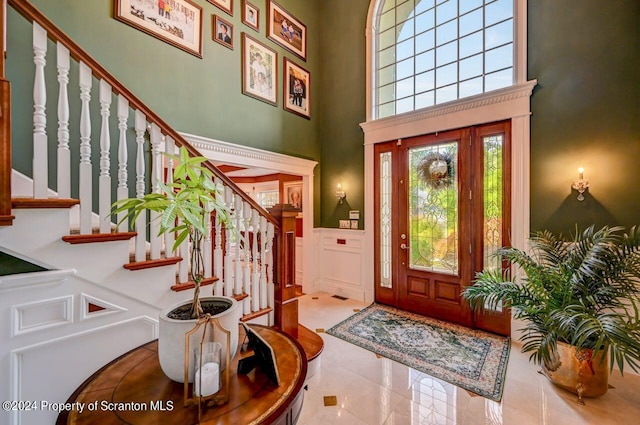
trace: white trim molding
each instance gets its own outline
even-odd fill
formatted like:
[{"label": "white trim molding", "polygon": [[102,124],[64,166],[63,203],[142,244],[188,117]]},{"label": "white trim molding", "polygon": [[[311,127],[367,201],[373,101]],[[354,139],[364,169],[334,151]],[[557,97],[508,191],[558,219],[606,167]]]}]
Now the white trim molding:
[{"label": "white trim molding", "polygon": [[12,337],[31,332],[40,331],[58,326],[68,325],[73,323],[73,295],[66,296],[41,300],[13,306],[11,309],[12,325]]},{"label": "white trim molding", "polygon": [[[187,141],[195,147],[205,156],[214,161],[232,165],[270,169],[277,172],[302,176],[303,194],[302,205],[313,206],[314,172],[317,162],[312,160],[280,154],[246,146],[242,146],[222,141],[185,133],[180,133]],[[310,293],[312,290],[315,273],[313,251],[313,242],[314,208],[310,207],[303,210],[303,239],[302,280],[303,292]]]}]

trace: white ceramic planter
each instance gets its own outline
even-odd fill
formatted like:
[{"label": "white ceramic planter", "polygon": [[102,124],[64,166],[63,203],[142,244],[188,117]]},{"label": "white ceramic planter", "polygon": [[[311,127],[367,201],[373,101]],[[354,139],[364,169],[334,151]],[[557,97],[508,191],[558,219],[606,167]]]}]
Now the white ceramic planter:
[{"label": "white ceramic planter", "polygon": [[[197,320],[177,320],[168,318],[167,315],[173,310],[183,305],[191,303],[191,299],[171,306],[161,312],[159,318],[159,359],[162,370],[171,380],[184,383],[185,345],[185,334],[195,326]],[[230,359],[235,356],[238,344],[239,324],[242,313],[239,303],[234,298],[214,296],[201,298],[201,303],[210,300],[218,300],[229,304],[229,308],[223,312],[213,316],[218,319],[223,327],[231,332],[231,340]],[[190,338],[190,359],[189,382],[193,381],[194,372],[193,367],[193,350],[197,348],[201,340],[202,332],[197,332]],[[226,334],[216,329],[214,333],[214,341],[222,343],[222,352],[225,352],[227,343]],[[222,371],[226,367],[223,360]]]}]

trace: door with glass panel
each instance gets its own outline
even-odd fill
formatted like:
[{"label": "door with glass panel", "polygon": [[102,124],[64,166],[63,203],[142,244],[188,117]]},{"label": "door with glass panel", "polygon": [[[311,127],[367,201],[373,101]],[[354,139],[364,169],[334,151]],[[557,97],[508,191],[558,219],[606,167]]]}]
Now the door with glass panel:
[{"label": "door with glass panel", "polygon": [[505,237],[509,226],[508,149],[508,122],[410,138],[377,145],[375,150],[376,160],[376,301],[440,319],[503,333],[509,332],[509,313],[504,311],[474,316],[460,295],[465,286],[470,285],[476,272],[486,267],[503,267],[491,255],[497,248],[508,243]]}]

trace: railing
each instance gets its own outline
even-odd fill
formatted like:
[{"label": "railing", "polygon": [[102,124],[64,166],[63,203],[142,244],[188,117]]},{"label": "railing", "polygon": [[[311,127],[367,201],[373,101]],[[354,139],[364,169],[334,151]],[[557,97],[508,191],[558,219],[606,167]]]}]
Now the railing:
[{"label": "railing", "polygon": [[[200,156],[199,152],[40,12],[26,0],[8,0],[8,4],[33,24],[33,50],[35,69],[34,89],[33,138],[34,164],[33,170],[34,198],[46,199],[49,187],[47,164],[50,153],[57,156],[57,189],[59,198],[71,198],[71,167],[79,166],[80,234],[93,233],[92,212],[94,175],[97,174],[99,234],[112,233],[110,213],[112,186],[118,200],[134,195],[140,197],[145,194],[147,173],[151,175],[151,191],[159,191],[158,180],[172,181],[172,162],[164,163],[161,152],[174,153],[177,147],[184,146],[192,156]],[[273,306],[273,246],[274,236],[279,226],[277,220],[240,189],[212,163],[206,161],[205,166],[214,173],[213,181],[224,188],[224,199],[230,211],[234,226],[241,231],[235,242],[214,214],[205,242],[205,278],[215,275],[221,279],[214,285],[213,294],[241,297],[245,316]],[[188,240],[175,252],[169,252],[173,244],[173,234],[157,235],[158,221],[152,212],[149,224],[145,215],[140,215],[134,226],[136,233],[135,262],[179,256],[186,260],[179,263],[178,275],[180,282],[188,282]],[[58,74],[57,124],[57,152],[48,152],[46,126],[48,118],[45,111],[46,93],[45,72],[48,38],[56,43],[56,63]],[[80,110],[80,162],[76,165],[71,164],[69,140],[69,97],[68,92],[70,65],[72,59],[79,62]],[[97,143],[91,139],[90,95],[94,79],[98,79],[101,126]],[[127,147],[132,142],[136,145],[135,166],[135,188],[128,187],[130,164]],[[117,146],[117,155],[113,155],[109,123],[114,108],[118,125]],[[91,155],[93,149],[100,150],[99,173],[94,172]],[[128,140],[127,131],[132,113],[136,140]],[[117,176],[110,176],[112,156],[118,161]],[[114,232],[127,232],[127,223],[122,223]],[[147,164],[145,150],[150,150],[151,158]],[[249,233],[260,235],[250,240]],[[148,243],[146,232],[147,224],[149,228]]]}]

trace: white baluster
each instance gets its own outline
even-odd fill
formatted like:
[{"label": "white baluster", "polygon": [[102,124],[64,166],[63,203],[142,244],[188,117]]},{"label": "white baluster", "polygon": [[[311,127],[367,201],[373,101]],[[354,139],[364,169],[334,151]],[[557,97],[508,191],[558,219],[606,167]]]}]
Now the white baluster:
[{"label": "white baluster", "polygon": [[80,234],[88,234],[92,233],[92,174],[91,151],[91,133],[90,102],[91,97],[90,93],[92,84],[92,71],[84,62],[80,62],[80,77],[79,81],[80,87],[81,111],[80,120],[80,160],[79,181],[80,215]]},{"label": "white baluster", "polygon": [[47,41],[47,33],[41,26],[34,22],[33,25],[33,43],[35,70],[35,76],[33,94],[34,105],[33,122],[34,127],[33,136],[33,176],[34,198],[46,199],[48,196],[48,156],[46,126],[46,87],[44,71],[46,63]]},{"label": "white baluster", "polygon": [[[150,132],[151,154],[151,191],[154,193],[160,193],[160,188],[159,184],[162,177],[162,164],[160,150],[160,144],[162,140],[162,134],[160,128],[152,122]],[[155,211],[151,211],[149,224],[150,228],[150,259],[159,259],[161,256],[161,237],[159,236],[160,222],[160,213]]]},{"label": "white baluster", "polygon": [[[141,111],[135,110],[135,128],[137,149],[136,156],[136,197],[141,198],[145,195],[145,178],[144,137],[146,130],[146,117]],[[146,216],[143,212],[138,217],[135,223],[135,230],[137,233],[135,247],[135,261],[146,261]]]},{"label": "white baluster", "polygon": [[71,168],[69,142],[69,104],[68,91],[70,60],[70,54],[68,49],[59,42],[57,44],[57,63],[59,88],[58,101],[58,136],[57,159],[57,190],[59,198],[71,198],[70,170]]},{"label": "white baluster", "polygon": [[112,88],[105,80],[100,80],[100,94],[101,116],[102,117],[100,139],[100,164],[99,187],[99,210],[100,224],[99,222],[100,233],[111,233],[111,228],[110,212],[111,204],[111,187],[110,164],[110,133],[109,126],[110,108],[112,100]]},{"label": "white baluster", "polygon": [[[233,296],[233,287],[234,283],[233,268],[234,265],[233,260],[234,257],[231,248],[231,242],[232,234],[230,227],[231,222],[235,217],[235,210],[229,212],[229,224],[225,228],[225,241],[224,274],[224,287],[225,285],[224,294],[226,296]],[[225,187],[224,195],[226,204],[230,209],[233,208],[234,200],[233,192],[227,187]]]},{"label": "white baluster", "polygon": [[235,263],[234,284],[234,294],[241,295],[243,291],[242,264],[241,259],[241,248],[242,236],[240,232],[242,231],[242,219],[243,205],[241,195],[235,195],[235,213],[237,234],[236,235],[235,254],[234,259]]},{"label": "white baluster", "polygon": [[212,259],[213,254],[211,232],[212,234],[212,215],[213,205],[208,202],[204,205],[206,213],[205,226],[205,231],[203,248],[204,264],[204,278],[208,278],[212,276]]},{"label": "white baluster", "polygon": [[[127,124],[129,113],[129,105],[127,100],[121,93],[118,97],[118,108],[117,112],[118,118],[119,140],[118,147],[118,176],[117,199],[121,200],[129,197],[128,190],[128,172],[127,163],[128,159],[127,142]],[[118,214],[117,219],[119,224],[118,231],[125,232],[129,230],[127,220],[123,220],[128,212],[124,211]]]},{"label": "white baluster", "polygon": [[[165,232],[165,248],[166,252],[165,256],[170,257],[174,256],[175,250],[174,252],[173,247],[175,240],[175,232]],[[166,184],[169,185],[173,183],[173,158],[167,155],[167,165]],[[175,143],[172,137],[166,134],[165,139],[165,152],[168,154],[175,154]],[[171,252],[173,254],[168,254]]]},{"label": "white baluster", "polygon": [[[223,294],[223,260],[222,237],[222,224],[219,216],[216,214],[214,218],[214,230],[215,234],[214,238],[213,261],[213,275],[220,279],[214,284],[213,294],[218,296]],[[225,195],[224,188],[220,179],[216,177],[215,182],[219,196],[223,199]]]},{"label": "white baluster", "polygon": [[267,262],[266,258],[267,244],[267,221],[266,217],[262,216],[260,218],[260,236],[261,234],[260,243],[260,286],[259,293],[260,309],[264,309],[267,308]]},{"label": "white baluster", "polygon": [[[267,307],[274,308],[275,303],[274,296],[273,268],[275,259],[273,253],[274,247],[273,240],[274,242],[275,230],[273,223],[268,223],[267,228],[267,289]],[[274,310],[269,315],[269,325],[273,325],[275,323],[274,318]]]},{"label": "white baluster", "polygon": [[253,237],[252,252],[253,265],[252,282],[252,286],[251,311],[259,311],[260,291],[260,275],[259,264],[258,239],[260,239],[260,217],[257,210],[252,210]]},{"label": "white baluster", "polygon": [[250,244],[251,228],[251,206],[247,202],[243,202],[244,235],[244,244],[243,279],[243,291],[250,296],[245,298],[243,304],[244,314],[249,314],[251,311],[251,299],[253,295],[251,289],[251,248]]}]

